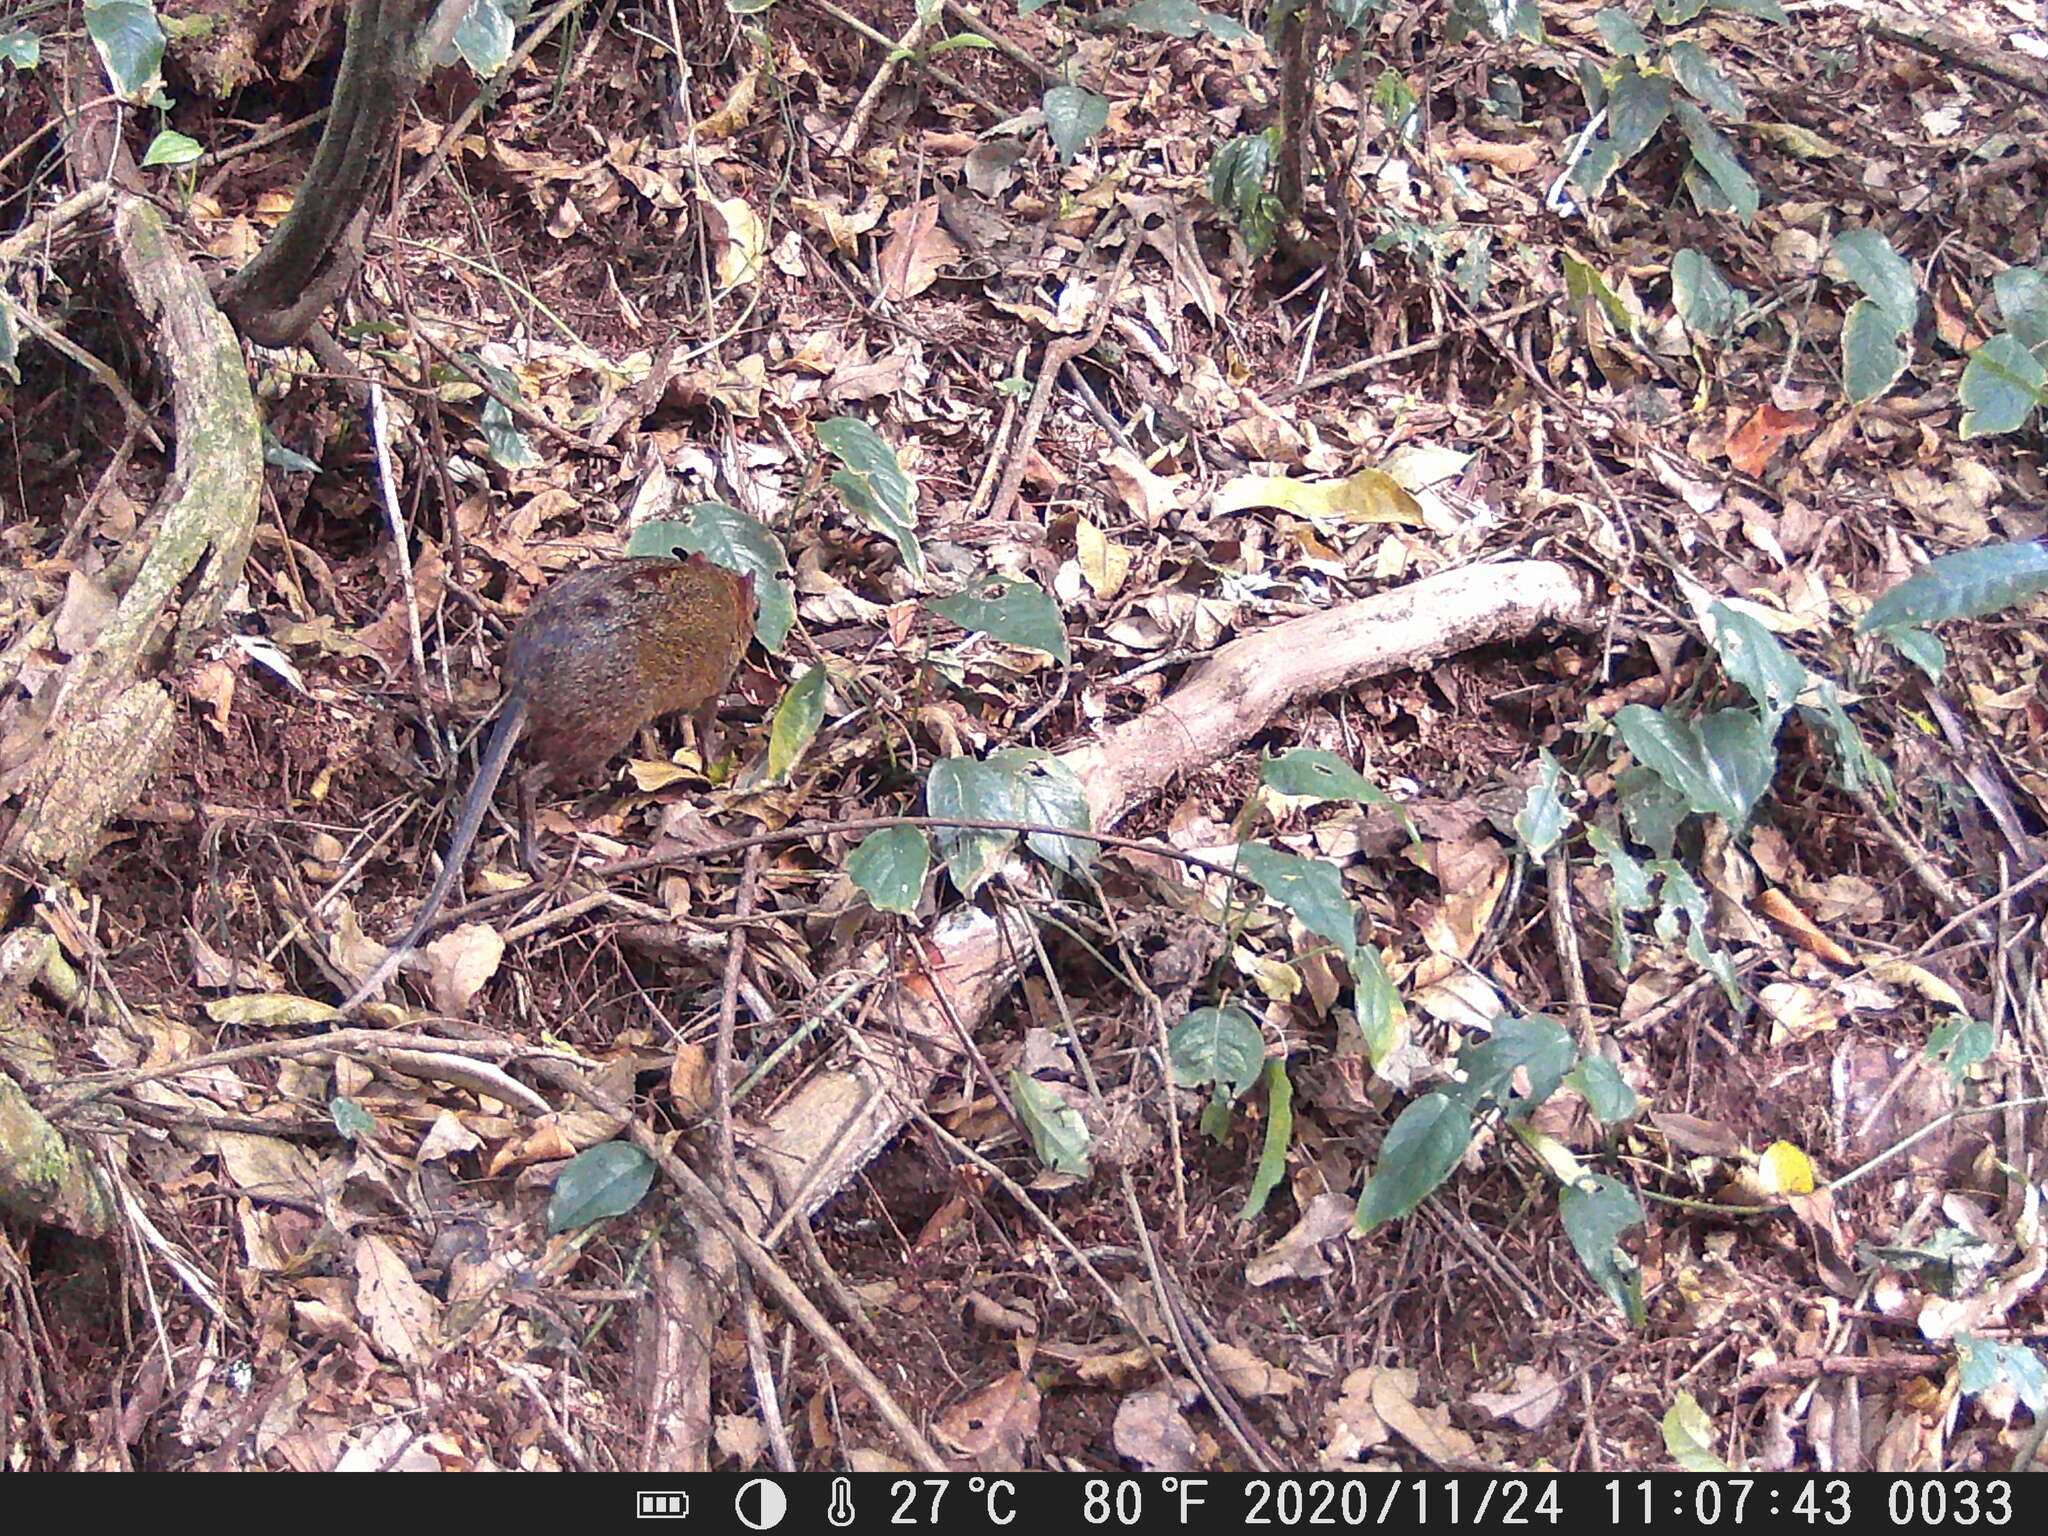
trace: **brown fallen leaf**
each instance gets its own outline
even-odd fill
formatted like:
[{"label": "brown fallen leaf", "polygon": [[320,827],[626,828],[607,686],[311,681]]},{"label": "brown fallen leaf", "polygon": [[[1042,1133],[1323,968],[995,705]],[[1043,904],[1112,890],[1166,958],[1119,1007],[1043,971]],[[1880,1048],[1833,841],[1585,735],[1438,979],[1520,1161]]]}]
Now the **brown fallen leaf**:
[{"label": "brown fallen leaf", "polygon": [[1119,1453],[1137,1463],[1143,1471],[1158,1473],[1197,1470],[1197,1436],[1181,1410],[1182,1392],[1170,1383],[1132,1394],[1119,1405],[1113,1422],[1112,1442]]},{"label": "brown fallen leaf", "polygon": [[878,264],[882,297],[899,302],[923,292],[936,280],[943,269],[960,259],[960,246],[940,224],[937,198],[928,198],[901,210],[889,221],[892,232],[884,246]]},{"label": "brown fallen leaf", "polygon": [[1791,437],[1810,431],[1819,424],[1819,416],[1811,410],[1786,411],[1766,401],[1729,438],[1725,451],[1731,465],[1746,475],[1760,476],[1781,445]]},{"label": "brown fallen leaf", "polygon": [[1539,1429],[1562,1405],[1564,1382],[1526,1364],[1514,1367],[1511,1386],[1506,1391],[1473,1393],[1470,1399],[1473,1405],[1497,1419],[1507,1419],[1525,1429]]},{"label": "brown fallen leaf", "polygon": [[1041,1403],[1039,1391],[1026,1371],[1017,1370],[1005,1376],[946,1411],[933,1424],[934,1433],[985,1470],[1012,1468],[1023,1463],[1026,1443],[1037,1436]]}]

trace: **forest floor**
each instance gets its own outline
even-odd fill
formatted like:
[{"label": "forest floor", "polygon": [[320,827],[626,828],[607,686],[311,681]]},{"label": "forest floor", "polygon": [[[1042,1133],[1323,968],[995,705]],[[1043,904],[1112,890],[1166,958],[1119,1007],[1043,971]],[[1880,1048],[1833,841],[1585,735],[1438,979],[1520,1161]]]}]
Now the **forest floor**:
[{"label": "forest floor", "polygon": [[[1673,117],[1591,197],[1561,180],[1589,116],[1581,68],[1616,63],[1595,4],[1541,5],[1547,41],[1445,41],[1442,4],[1395,7],[1324,43],[1303,211],[1262,255],[1210,200],[1213,157],[1274,121],[1282,61],[1258,39],[946,7],[932,30],[1001,39],[878,70],[913,6],[788,0],[752,17],[617,2],[535,12],[556,27],[469,125],[475,76],[444,69],[421,98],[334,335],[389,394],[388,462],[413,547],[401,574],[369,429],[346,381],[297,351],[249,355],[274,453],[252,553],[225,632],[175,672],[176,744],[87,870],[29,903],[109,1009],[21,999],[67,1081],[307,1033],[251,1001],[330,1000],[363,939],[401,927],[428,883],[512,621],[549,576],[619,554],[634,526],[716,500],[770,529],[793,574],[794,628],[741,664],[711,766],[665,725],[601,791],[543,805],[540,846],[565,881],[525,885],[511,832],[486,833],[469,889],[521,893],[451,935],[426,986],[439,1009],[623,1072],[644,1121],[694,1157],[721,1013],[752,1094],[726,1110],[739,1139],[820,1058],[890,1024],[884,991],[841,1002],[858,956],[887,940],[907,971],[956,887],[935,873],[909,916],[879,910],[847,871],[857,832],[600,882],[606,860],[805,822],[914,813],[933,763],[1010,747],[1060,751],[1152,706],[1229,639],[1458,566],[1542,558],[1592,581],[1600,620],[1437,658],[1298,705],[1115,827],[1212,861],[1260,839],[1328,869],[1397,1005],[1352,990],[1309,898],[1244,907],[1143,851],[1106,849],[1087,880],[1010,868],[973,899],[1029,912],[1042,948],[893,1141],[778,1254],[823,1304],[949,1459],[975,1468],[1669,1468],[2011,1469],[2043,1414],[2048,707],[2038,595],[1946,625],[1936,678],[1855,624],[1872,600],[1935,556],[2044,534],[2042,427],[1964,438],[1966,358],[2005,326],[1993,280],[2043,258],[2048,100],[1812,4],[1785,25],[1714,11],[1681,33],[1744,103],[1725,140],[1760,193],[1753,218],[1727,213]],[[260,1054],[126,1087],[94,1130],[143,1225],[108,1243],[0,1221],[0,1465],[633,1468],[654,1438],[644,1318],[678,1215],[660,1185],[621,1216],[550,1235],[548,1206],[565,1160],[618,1130],[565,1103],[542,1123],[481,1091],[352,1057]],[[79,362],[25,335],[0,416],[1,817],[30,741],[25,703],[103,623],[168,463]],[[239,62],[173,41],[167,114],[136,113],[131,150],[170,127],[216,157],[144,173],[187,247],[224,272],[258,248],[305,169],[339,46],[340,9],[314,4]],[[1618,713],[1745,703],[1716,602],[1753,617],[1837,696],[1870,771],[1858,779],[1818,710],[1781,714],[1748,818],[1689,815],[1660,850],[1613,725]],[[1391,1124],[1502,1018],[1545,1016],[1633,1102],[1609,1116],[1580,1076],[1516,1128],[1483,1114],[1417,1209],[1363,1231],[1352,1217]],[[711,1352],[710,1464],[767,1464],[761,1365],[797,1466],[907,1465],[860,1391],[770,1305],[762,1354],[732,1312]],[[12,291],[157,409],[147,355],[85,222],[0,268]],[[68,191],[51,106],[68,6],[26,10],[44,58],[1,79],[0,239]],[[1876,230],[1912,281],[1902,371],[1861,404],[1844,397],[1843,338],[1868,291],[1835,247],[1843,230]],[[865,420],[912,478],[923,576],[855,510],[814,427]],[[1222,1113],[1163,1077],[1162,1033],[1207,1008],[1255,1028],[1268,1069]],[[1052,598],[1068,649],[974,636],[924,604],[998,575]],[[1647,1220],[1590,1248],[1566,1222],[1555,1151],[1608,1179]],[[1333,754],[1405,808],[1280,792],[1260,764],[1300,748]],[[1063,163],[1037,113],[1064,79],[1108,103],[1102,128]],[[1976,4],[1933,18],[2038,71],[2015,10]],[[508,420],[448,358],[505,370],[527,410]],[[1533,858],[1529,809],[1570,817],[1571,837]],[[1099,341],[1061,369],[1047,350],[1107,317]],[[829,686],[807,716],[786,691],[819,665]],[[1663,895],[1630,905],[1627,874],[1655,867]]]}]

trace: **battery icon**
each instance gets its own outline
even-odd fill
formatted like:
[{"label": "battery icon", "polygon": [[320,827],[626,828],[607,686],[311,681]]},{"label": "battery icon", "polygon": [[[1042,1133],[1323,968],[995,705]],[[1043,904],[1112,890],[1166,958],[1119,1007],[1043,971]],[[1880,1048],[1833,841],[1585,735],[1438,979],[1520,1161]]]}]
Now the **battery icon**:
[{"label": "battery icon", "polygon": [[689,1497],[685,1491],[643,1491],[636,1495],[637,1504],[636,1517],[646,1519],[681,1519],[687,1516],[689,1508]]}]

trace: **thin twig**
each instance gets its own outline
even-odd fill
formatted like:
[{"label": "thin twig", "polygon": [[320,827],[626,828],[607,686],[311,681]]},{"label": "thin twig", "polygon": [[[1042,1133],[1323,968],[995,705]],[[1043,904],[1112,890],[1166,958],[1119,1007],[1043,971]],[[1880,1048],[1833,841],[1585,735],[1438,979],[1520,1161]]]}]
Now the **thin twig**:
[{"label": "thin twig", "polygon": [[893,75],[899,61],[913,56],[933,18],[923,7],[919,7],[901,37],[885,51],[883,59],[859,99],[842,135],[837,152],[841,157],[850,157],[856,152],[871,119]]},{"label": "thin twig", "polygon": [[415,685],[424,696],[430,692],[408,533],[399,507],[388,445],[389,420],[382,383],[370,378],[368,385],[369,424],[381,500],[399,572]]},{"label": "thin twig", "polygon": [[521,66],[571,13],[583,4],[585,0],[558,0],[507,58],[505,65],[487,81],[469,105],[448,127],[395,200],[394,211],[402,212],[428,181],[436,175],[454,147],[469,130],[481,113],[494,103]]},{"label": "thin twig", "polygon": [[134,399],[117,373],[107,364],[40,318],[33,310],[0,291],[0,301],[20,326],[83,369],[112,394],[129,423],[145,436],[160,453],[166,448],[149,416]]},{"label": "thin twig", "polygon": [[[924,61],[918,61],[919,70],[963,99],[969,101],[999,121],[1011,115],[1000,106],[958,78]],[[893,39],[829,0],[805,0],[810,6],[886,51],[894,46]]]},{"label": "thin twig", "polygon": [[1134,233],[1125,243],[1113,273],[1097,298],[1097,310],[1092,323],[1083,334],[1058,338],[1048,344],[1030,406],[1010,449],[1010,459],[987,515],[996,522],[1008,521],[1050,403],[1053,388],[1065,365],[1097,346],[1141,242]]},{"label": "thin twig", "polygon": [[1063,82],[1057,70],[1039,60],[1008,38],[969,6],[956,0],[945,0],[943,11],[994,45],[996,51],[1033,74],[1042,84],[1055,85]]}]

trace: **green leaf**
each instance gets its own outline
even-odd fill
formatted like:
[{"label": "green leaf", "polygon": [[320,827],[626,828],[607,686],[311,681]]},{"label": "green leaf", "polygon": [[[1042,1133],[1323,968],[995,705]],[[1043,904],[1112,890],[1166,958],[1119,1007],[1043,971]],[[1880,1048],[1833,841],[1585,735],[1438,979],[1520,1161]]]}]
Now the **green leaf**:
[{"label": "green leaf", "polygon": [[1596,13],[1594,20],[1603,40],[1614,55],[1639,58],[1649,52],[1649,43],[1636,21],[1625,10],[1609,6]]},{"label": "green leaf", "polygon": [[1724,1474],[1732,1470],[1710,1450],[1716,1435],[1710,1420],[1690,1393],[1682,1390],[1662,1421],[1662,1429],[1665,1446],[1683,1470],[1696,1473]]},{"label": "green leaf", "polygon": [[[934,762],[926,780],[926,806],[929,816],[1022,823],[1026,820],[1019,802],[1017,774],[968,757],[951,757]],[[972,897],[995,872],[1017,840],[1014,832],[959,828],[933,830],[933,840],[953,882],[964,896]]]},{"label": "green leaf", "polygon": [[1621,163],[1619,155],[1612,141],[1602,138],[1591,143],[1571,170],[1571,183],[1589,198],[1597,198],[1604,192]]},{"label": "green leaf", "polygon": [[1908,357],[1905,341],[1881,306],[1865,298],[1852,306],[1844,320],[1842,335],[1844,388],[1852,403],[1866,403],[1884,395],[1905,371]]},{"label": "green leaf", "polygon": [[1771,732],[1754,716],[1743,710],[1722,710],[1694,724],[1657,709],[1632,704],[1617,712],[1614,721],[1631,753],[1682,797],[1690,811],[1718,816],[1736,827],[1743,826],[1774,775],[1776,764]]},{"label": "green leaf", "polygon": [[849,854],[845,872],[877,910],[909,915],[915,910],[930,863],[930,846],[922,830],[916,827],[888,827],[868,836]]},{"label": "green leaf", "polygon": [[[506,469],[535,468],[542,462],[518,427],[515,415],[497,394],[486,394],[481,406],[480,426],[492,459]],[[465,360],[489,381],[505,399],[518,401],[524,398],[518,379],[512,372],[468,354]]]},{"label": "green leaf", "polygon": [[1964,1393],[1976,1397],[2002,1384],[2008,1384],[2038,1423],[2048,1406],[2048,1369],[2039,1355],[2023,1343],[1980,1338],[1965,1329],[1955,1333],[1960,1365],[1959,1382]]},{"label": "green leaf", "polygon": [[1364,1233],[1410,1213],[1453,1172],[1470,1141],[1471,1121],[1466,1108],[1442,1093],[1431,1093],[1407,1105],[1388,1132],[1372,1173],[1360,1195],[1355,1222]]},{"label": "green leaf", "polygon": [[599,1220],[628,1213],[638,1205],[652,1185],[655,1163],[638,1147],[629,1142],[614,1140],[590,1147],[567,1161],[559,1174],[547,1209],[546,1230],[550,1235],[587,1226]]},{"label": "green leaf", "polygon": [[[1488,1105],[1498,1106],[1511,1121],[1525,1118],[1553,1094],[1578,1057],[1571,1035],[1557,1022],[1541,1014],[1525,1017],[1503,1016],[1495,1021],[1490,1034],[1461,1048],[1456,1062],[1465,1080],[1442,1091],[1475,1113]],[[1516,1086],[1519,1072],[1523,1086]]]},{"label": "green leaf", "polygon": [[818,731],[823,719],[828,679],[826,669],[822,664],[814,664],[806,670],[788,690],[778,705],[771,726],[766,768],[768,784],[782,784]]},{"label": "green leaf", "polygon": [[1782,25],[1789,25],[1789,17],[1777,0],[1708,0],[1714,9],[1726,12],[1754,16]]},{"label": "green leaf", "polygon": [[1959,398],[1966,409],[1958,429],[1965,439],[2017,431],[2048,397],[2048,367],[2012,333],[1999,333],[1971,352],[1959,388]]},{"label": "green leaf", "polygon": [[[1633,963],[1634,943],[1627,921],[1628,913],[1646,910],[1653,904],[1650,879],[1646,869],[1607,828],[1595,824],[1588,826],[1586,833],[1588,843],[1609,867],[1613,881],[1613,900],[1610,912],[1610,942],[1616,969],[1625,974]],[[1654,785],[1661,795],[1669,791],[1647,771],[1638,769],[1635,774]]]},{"label": "green leaf", "polygon": [[1569,778],[1548,749],[1540,750],[1538,776],[1528,789],[1523,806],[1515,818],[1514,829],[1530,857],[1540,863],[1569,829],[1576,818],[1563,802],[1560,787]]},{"label": "green leaf", "polygon": [[1214,207],[1241,220],[1253,211],[1270,183],[1273,146],[1269,137],[1262,132],[1238,136],[1225,143],[1212,157],[1208,175],[1208,197]]},{"label": "green leaf", "polygon": [[40,60],[40,38],[32,33],[18,31],[0,35],[0,63],[8,64],[19,70],[26,71],[36,68]]},{"label": "green leaf", "polygon": [[329,1109],[332,1121],[341,1135],[351,1141],[357,1141],[374,1136],[376,1129],[376,1119],[356,1101],[346,1096],[336,1096],[330,1099]]},{"label": "green leaf", "polygon": [[1371,1066],[1377,1072],[1399,1047],[1406,1036],[1406,1012],[1400,995],[1387,973],[1377,947],[1362,946],[1352,968],[1355,982],[1354,999],[1357,1020]]},{"label": "green leaf", "polygon": [[1649,144],[1673,110],[1671,81],[1663,75],[1643,75],[1630,70],[1613,83],[1610,89],[1608,134],[1622,163],[1631,159]]},{"label": "green leaf", "polygon": [[1946,648],[1939,638],[1931,632],[1908,626],[1894,626],[1877,631],[1879,638],[1894,648],[1901,657],[1919,670],[1932,682],[1939,682],[1946,665]]},{"label": "green leaf", "polygon": [[1510,36],[1518,36],[1533,44],[1542,44],[1544,36],[1539,13],[1533,0],[1451,0],[1445,28],[1445,41],[1455,44],[1476,30],[1494,42],[1506,41]]},{"label": "green leaf", "polygon": [[[1019,821],[1087,832],[1092,826],[1092,813],[1084,786],[1071,768],[1049,753],[1030,749],[1006,749],[989,754],[989,764],[1016,775],[1015,798],[1020,810]],[[1091,839],[1068,837],[1042,832],[1026,833],[1026,846],[1039,857],[1069,875],[1080,876],[1093,864],[1101,847]]]},{"label": "green leaf", "polygon": [[1364,35],[1369,25],[1384,9],[1385,0],[1327,0],[1329,14],[1342,31]]},{"label": "green leaf", "polygon": [[818,423],[815,429],[820,444],[844,465],[829,478],[851,509],[867,523],[895,543],[913,577],[921,581],[925,572],[924,556],[915,532],[916,487],[887,443],[865,422],[853,417],[837,417]]},{"label": "green leaf", "polygon": [[726,568],[752,576],[756,604],[755,635],[765,649],[779,654],[796,617],[789,575],[789,565],[780,540],[763,522],[725,504],[706,500],[684,509],[682,518],[651,520],[635,529],[624,552],[629,556],[700,554]]},{"label": "green leaf", "polygon": [[1372,103],[1385,123],[1405,140],[1411,139],[1419,126],[1416,121],[1419,102],[1413,83],[1399,71],[1389,67],[1383,69],[1376,78],[1372,90]]},{"label": "green leaf", "polygon": [[1567,251],[1561,258],[1568,303],[1575,317],[1584,316],[1589,302],[1596,302],[1617,334],[1631,335],[1634,324],[1625,304],[1600,272]]},{"label": "green leaf", "polygon": [[1695,160],[1687,164],[1681,177],[1681,184],[1701,213],[1715,215],[1736,213],[1735,206],[1699,162]]},{"label": "green leaf", "polygon": [[1680,98],[1672,103],[1672,110],[1687,138],[1694,158],[1745,225],[1753,220],[1758,210],[1759,194],[1755,182],[1739,162],[1729,141],[1712,126],[1698,107]]},{"label": "green leaf", "polygon": [[1578,1184],[1566,1187],[1559,1196],[1561,1221],[1576,1253],[1599,1289],[1621,1308],[1632,1326],[1640,1327],[1645,1320],[1638,1264],[1619,1244],[1624,1233],[1645,1223],[1645,1212],[1630,1189],[1607,1176],[1590,1173]]},{"label": "green leaf", "polygon": [[2039,541],[2026,540],[1959,551],[1928,562],[1880,596],[1856,625],[1860,631],[1984,616],[2029,600],[2048,588],[2048,547]]},{"label": "green leaf", "polygon": [[1344,801],[1380,805],[1396,804],[1340,756],[1320,749],[1292,749],[1260,762],[1260,782],[1285,795],[1328,801]]},{"label": "green leaf", "polygon": [[1745,689],[1756,704],[1768,731],[1772,735],[1807,686],[1808,673],[1771,630],[1750,614],[1717,602],[1708,610],[1710,637],[1725,673]]},{"label": "green leaf", "polygon": [[1670,66],[1681,86],[1708,108],[1724,117],[1740,121],[1747,116],[1746,102],[1740,90],[1722,75],[1702,49],[1689,39],[1672,43],[1669,53]]},{"label": "green leaf", "polygon": [[1738,980],[1729,956],[1712,948],[1708,942],[1710,920],[1706,895],[1684,866],[1668,859],[1659,859],[1651,867],[1661,879],[1660,903],[1652,925],[1662,942],[1669,943],[1683,930],[1686,953],[1717,982],[1732,1008],[1744,1004]]},{"label": "green leaf", "polygon": [[1734,329],[1737,320],[1750,306],[1749,294],[1730,285],[1712,261],[1704,253],[1689,247],[1677,251],[1671,263],[1674,306],[1681,320],[1693,330],[1711,339],[1726,338]]},{"label": "green leaf", "polygon": [[165,39],[153,4],[146,0],[87,0],[84,9],[85,27],[105,68],[115,94],[133,103],[144,103],[157,94],[162,85],[161,68]]},{"label": "green leaf", "polygon": [[[926,785],[927,812],[933,816],[1088,829],[1092,820],[1085,790],[1073,772],[1044,751],[1005,748],[982,761],[964,757],[943,759],[933,766]],[[961,828],[934,831],[934,839],[956,886],[970,896],[993,874],[1016,841],[1016,833]],[[1031,851],[1064,872],[1078,876],[1090,866],[1098,851],[1093,840],[1035,831],[1027,836]]]},{"label": "green leaf", "polygon": [[292,473],[317,473],[320,467],[317,462],[297,452],[281,442],[265,427],[262,433],[262,457],[266,466],[278,468]]},{"label": "green leaf", "polygon": [[1993,292],[2009,331],[2027,348],[2038,351],[2048,346],[2048,274],[2029,266],[2013,266],[1994,277]]},{"label": "green leaf", "polygon": [[1263,1074],[1266,1091],[1267,1115],[1259,1160],[1238,1218],[1240,1223],[1252,1222],[1260,1216],[1273,1190],[1279,1187],[1285,1176],[1286,1156],[1292,1137],[1292,1086],[1286,1073],[1284,1058],[1274,1057],[1266,1061]]},{"label": "green leaf", "polygon": [[1613,877],[1616,903],[1623,911],[1636,912],[1647,910],[1653,903],[1650,878],[1643,865],[1603,827],[1591,826],[1587,832],[1588,841],[1608,864]]},{"label": "green leaf", "polygon": [[1838,232],[1831,247],[1831,254],[1850,279],[1881,312],[1895,335],[1910,331],[1918,315],[1919,293],[1911,268],[1897,253],[1886,236],[1871,227],[1853,227]]},{"label": "green leaf", "polygon": [[1603,1127],[1616,1125],[1630,1119],[1637,1111],[1640,1102],[1615,1065],[1604,1057],[1594,1056],[1582,1060],[1567,1076],[1565,1081],[1586,1103],[1589,1111]]},{"label": "green leaf", "polygon": [[1042,108],[1051,140],[1063,164],[1072,162],[1078,152],[1100,133],[1107,123],[1109,103],[1105,98],[1078,86],[1062,85],[1050,88],[1043,97]]},{"label": "green leaf", "polygon": [[1265,1062],[1264,1037],[1252,1015],[1235,1004],[1194,1010],[1168,1034],[1170,1074],[1179,1086],[1213,1089],[1219,1096],[1234,1102],[1257,1081]]},{"label": "green leaf", "polygon": [[185,135],[169,129],[158,133],[150,143],[141,162],[142,168],[164,165],[176,166],[190,163],[200,158],[204,153],[203,145]]},{"label": "green leaf", "polygon": [[1083,1180],[1091,1176],[1092,1168],[1089,1153],[1091,1138],[1084,1119],[1053,1087],[1015,1069],[1008,1076],[1016,1107],[1043,1166]]},{"label": "green leaf", "polygon": [[926,599],[927,609],[967,630],[985,633],[999,642],[1041,652],[1064,666],[1071,658],[1059,607],[1052,597],[1031,581],[996,576],[977,582],[952,597]]},{"label": "green leaf", "polygon": [[[453,36],[453,49],[480,79],[489,79],[503,69],[510,56],[514,32],[514,18],[502,0],[473,0]],[[523,17],[525,7],[522,3],[520,10]]]},{"label": "green leaf", "polygon": [[1931,1032],[1923,1053],[1928,1060],[1945,1068],[1954,1083],[1960,1085],[1968,1079],[1972,1069],[1989,1058],[1995,1039],[1991,1025],[1966,1018],[1958,1018],[1942,1023]]},{"label": "green leaf", "polygon": [[1707,0],[1653,0],[1653,10],[1659,19],[1669,25],[1680,25],[1693,19],[1705,9]]},{"label": "green leaf", "polygon": [[1460,293],[1474,310],[1480,309],[1494,273],[1493,237],[1490,231],[1480,227],[1470,227],[1464,250],[1453,267],[1452,276]]},{"label": "green leaf", "polygon": [[1685,797],[1647,767],[1637,764],[1623,771],[1616,780],[1617,801],[1628,824],[1629,836],[1658,855],[1668,857],[1673,849],[1677,829],[1691,813]]},{"label": "green leaf", "polygon": [[1204,31],[1221,42],[1248,41],[1257,36],[1234,19],[1204,10],[1189,0],[1135,0],[1121,12],[1124,23],[1135,31],[1188,39]]},{"label": "green leaf", "polygon": [[[1888,769],[1874,754],[1842,706],[1833,680],[1816,676],[1807,703],[1802,704],[1799,711],[1815,734],[1832,745],[1841,780],[1851,792],[1860,791],[1866,784],[1875,785],[1888,800],[1892,782]],[[1930,634],[1914,630],[1889,630],[1881,632],[1887,639],[1906,633],[1928,642],[1940,653],[1940,642]],[[1940,655],[1930,680],[1938,681]]]},{"label": "green leaf", "polygon": [[1356,912],[1343,894],[1341,873],[1330,863],[1247,843],[1238,849],[1238,867],[1259,885],[1269,899],[1292,912],[1309,931],[1333,943],[1357,975],[1358,951]]}]

